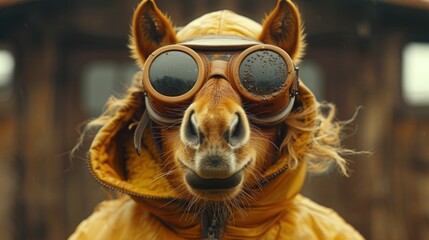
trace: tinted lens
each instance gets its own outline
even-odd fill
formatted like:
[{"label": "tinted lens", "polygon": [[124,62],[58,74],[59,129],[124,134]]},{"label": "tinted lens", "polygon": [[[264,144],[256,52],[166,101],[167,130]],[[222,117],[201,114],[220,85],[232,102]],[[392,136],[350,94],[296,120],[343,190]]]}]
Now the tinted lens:
[{"label": "tinted lens", "polygon": [[259,96],[266,95],[271,95],[276,93],[283,89],[288,75],[288,67],[284,59],[276,52],[269,50],[260,50],[253,52],[246,57],[241,64],[239,70],[240,80],[243,87],[249,92]]},{"label": "tinted lens", "polygon": [[150,66],[149,73],[149,79],[152,86],[156,91],[163,95],[173,97],[182,95],[188,92],[195,84],[198,78],[198,66],[195,60],[191,56],[184,52],[178,51],[168,51],[159,55],[155,58]]}]

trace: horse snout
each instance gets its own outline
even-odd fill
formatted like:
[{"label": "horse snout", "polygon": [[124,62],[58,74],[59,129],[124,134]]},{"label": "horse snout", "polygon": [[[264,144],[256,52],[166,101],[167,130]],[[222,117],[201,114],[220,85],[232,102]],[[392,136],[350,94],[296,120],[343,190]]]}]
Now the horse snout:
[{"label": "horse snout", "polygon": [[241,100],[227,80],[214,78],[208,81],[196,96],[193,102],[184,113],[183,120],[180,127],[180,142],[176,155],[180,166],[183,171],[183,180],[188,190],[193,194],[204,199],[215,200],[220,200],[234,196],[240,192],[247,175],[247,167],[254,163],[255,155],[250,146],[250,126],[245,112],[242,107]]},{"label": "horse snout", "polygon": [[234,170],[232,166],[231,160],[218,155],[211,155],[200,159],[197,170],[199,175],[203,178],[209,179],[212,178],[225,178],[229,177],[233,174],[233,170]]},{"label": "horse snout", "polygon": [[[231,148],[235,149],[246,144],[249,140],[250,133],[249,126],[246,115],[240,112],[236,112],[227,126],[225,130],[219,130],[218,132],[212,131],[217,127],[211,126],[205,126],[201,127],[196,119],[196,115],[194,111],[190,111],[190,114],[184,118],[181,130],[181,138],[182,142],[191,147],[198,148],[203,142],[208,134],[221,136]],[[220,120],[213,120],[211,121],[206,121],[204,122],[214,125]],[[209,133],[203,133],[202,128],[207,128]]]}]

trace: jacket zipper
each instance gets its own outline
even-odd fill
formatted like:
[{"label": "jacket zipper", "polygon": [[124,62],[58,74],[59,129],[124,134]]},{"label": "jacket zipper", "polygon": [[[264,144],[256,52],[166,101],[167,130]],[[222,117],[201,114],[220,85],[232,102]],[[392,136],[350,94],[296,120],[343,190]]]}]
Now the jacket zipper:
[{"label": "jacket zipper", "polygon": [[217,226],[217,221],[215,217],[212,220],[211,224],[208,230],[208,240],[217,240],[219,239],[215,237],[219,235],[219,232]]},{"label": "jacket zipper", "polygon": [[219,224],[221,220],[218,219],[223,217],[221,216],[223,215],[216,215],[220,213],[221,212],[216,212],[212,210],[207,210],[207,209],[202,212],[201,219],[200,224],[201,222],[202,232],[202,236],[204,240],[219,240],[221,228]]},{"label": "jacket zipper", "polygon": [[276,177],[288,169],[288,165],[287,165],[283,167],[277,171],[263,179],[260,183],[263,184],[267,184],[268,182]]}]

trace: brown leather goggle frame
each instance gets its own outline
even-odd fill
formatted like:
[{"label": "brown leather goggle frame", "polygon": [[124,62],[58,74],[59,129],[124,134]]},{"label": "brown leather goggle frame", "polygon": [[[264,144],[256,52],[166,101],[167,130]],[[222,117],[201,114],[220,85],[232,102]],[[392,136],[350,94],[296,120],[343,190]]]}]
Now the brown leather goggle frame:
[{"label": "brown leather goggle frame", "polygon": [[[244,104],[250,103],[253,109],[246,111],[251,115],[265,116],[273,120],[271,116],[275,116],[284,111],[289,104],[293,96],[297,94],[298,86],[298,72],[289,55],[283,50],[277,46],[265,44],[250,39],[231,36],[225,36],[219,37],[212,36],[193,39],[177,44],[164,46],[158,49],[149,56],[145,63],[145,68],[142,72],[142,81],[147,99],[146,103],[149,114],[153,120],[159,123],[163,123],[170,124],[176,121],[177,113],[171,114],[170,109],[177,109],[178,105],[188,106],[192,101],[194,97],[208,80],[212,78],[219,77],[229,81],[234,90],[241,96]],[[187,92],[179,96],[166,96],[155,90],[150,81],[149,76],[149,71],[151,64],[159,55],[169,51],[180,51],[186,53],[194,59],[198,67],[198,78],[194,86]],[[269,95],[259,96],[250,92],[241,84],[240,80],[239,71],[240,65],[248,55],[259,50],[269,50],[279,54],[287,65],[287,69],[288,73],[281,90]],[[220,59],[211,60],[207,57],[207,53],[222,56],[231,55],[227,59],[218,60]],[[271,125],[273,121],[258,121],[258,119],[250,117],[253,122],[260,125],[266,122]],[[279,119],[274,122],[282,121]]]}]

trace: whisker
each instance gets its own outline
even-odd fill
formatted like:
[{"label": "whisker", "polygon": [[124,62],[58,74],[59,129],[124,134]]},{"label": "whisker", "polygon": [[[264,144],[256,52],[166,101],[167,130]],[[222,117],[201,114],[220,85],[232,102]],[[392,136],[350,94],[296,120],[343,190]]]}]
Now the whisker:
[{"label": "whisker", "polygon": [[174,169],[172,170],[171,170],[162,174],[161,174],[151,181],[149,184],[152,184],[157,181],[161,178],[169,176],[176,172],[176,170]]},{"label": "whisker", "polygon": [[269,143],[278,150],[280,148],[272,141],[267,139],[267,138],[255,136],[252,136],[252,139],[257,140],[263,140]]}]

